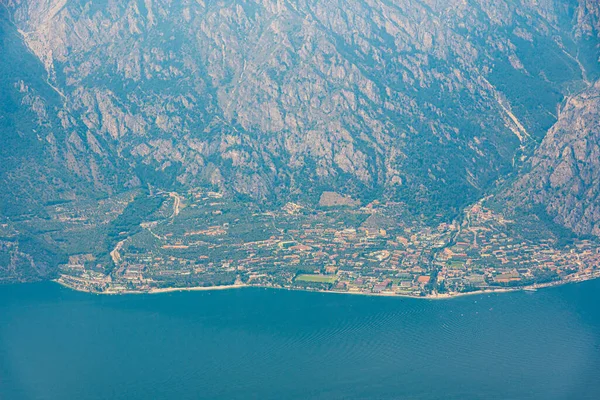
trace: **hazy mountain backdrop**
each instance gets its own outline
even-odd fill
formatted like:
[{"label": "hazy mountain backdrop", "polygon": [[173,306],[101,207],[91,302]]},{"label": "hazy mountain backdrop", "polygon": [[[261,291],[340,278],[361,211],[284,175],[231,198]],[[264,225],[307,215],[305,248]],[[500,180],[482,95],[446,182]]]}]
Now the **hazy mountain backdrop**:
[{"label": "hazy mountain backdrop", "polygon": [[336,192],[365,204],[375,199],[400,202],[427,221],[453,221],[465,207],[491,194],[497,207],[515,215],[532,213],[579,235],[600,235],[600,38],[600,4],[591,0],[0,0],[0,222],[5,264],[13,271],[29,269],[27,276],[49,276],[56,261],[54,246],[37,236],[37,226],[16,229],[13,222],[34,217],[43,220],[47,206],[64,202],[112,198],[137,187],[170,190],[202,187],[269,208],[291,201],[315,205],[324,191]]}]

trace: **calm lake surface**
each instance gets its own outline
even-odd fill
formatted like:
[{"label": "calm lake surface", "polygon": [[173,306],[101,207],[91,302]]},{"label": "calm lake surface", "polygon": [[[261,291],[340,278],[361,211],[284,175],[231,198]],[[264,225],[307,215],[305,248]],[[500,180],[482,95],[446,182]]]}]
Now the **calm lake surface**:
[{"label": "calm lake surface", "polygon": [[438,301],[251,289],[207,292],[188,292],[154,295],[100,296],[74,292],[52,283],[0,286],[0,399],[237,399],[600,399],[600,280],[530,292],[474,296]]}]

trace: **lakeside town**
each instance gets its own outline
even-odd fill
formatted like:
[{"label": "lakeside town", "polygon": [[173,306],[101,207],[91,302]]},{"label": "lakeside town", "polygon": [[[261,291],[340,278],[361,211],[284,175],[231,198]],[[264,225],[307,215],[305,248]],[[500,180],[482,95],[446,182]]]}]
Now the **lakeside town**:
[{"label": "lakeside town", "polygon": [[[130,232],[119,232],[108,261],[115,266],[108,272],[100,259],[91,252],[71,255],[67,264],[62,265],[58,282],[76,290],[98,293],[148,293],[173,290],[242,287],[251,286],[375,295],[441,298],[473,293],[527,289],[591,279],[600,276],[600,246],[591,240],[575,240],[559,247],[551,238],[532,241],[514,233],[514,223],[479,202],[466,209],[461,222],[441,223],[436,226],[422,224],[399,203],[373,201],[363,206],[351,199],[333,192],[324,192],[315,209],[289,202],[277,210],[265,211],[227,200],[221,193],[197,190],[185,194],[159,193],[163,200],[159,208]],[[57,207],[57,215],[70,219],[69,215]]]}]

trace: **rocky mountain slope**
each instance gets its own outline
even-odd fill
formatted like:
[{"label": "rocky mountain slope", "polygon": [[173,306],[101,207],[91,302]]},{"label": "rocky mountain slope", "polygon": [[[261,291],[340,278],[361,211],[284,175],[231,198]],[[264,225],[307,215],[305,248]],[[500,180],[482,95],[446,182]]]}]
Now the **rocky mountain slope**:
[{"label": "rocky mountain slope", "polygon": [[[550,129],[540,145],[525,165],[516,182],[500,194],[498,203],[513,212],[522,212],[536,208],[556,223],[567,228],[576,234],[600,236],[600,81],[588,82],[588,88],[580,92],[567,97],[559,112],[557,123]],[[596,2],[588,2],[578,18],[577,35],[596,44],[600,35],[600,8]]]},{"label": "rocky mountain slope", "polygon": [[[599,79],[598,3],[591,0],[423,0],[331,0],[118,0],[0,0],[1,53],[0,132],[2,136],[0,181],[6,189],[0,196],[0,217],[10,231],[10,219],[42,216],[47,205],[73,200],[108,198],[133,188],[184,189],[203,187],[268,207],[291,201],[316,205],[325,191],[364,204],[375,198],[405,203],[413,214],[449,221],[495,187],[497,179],[533,166],[505,196],[509,201],[543,202],[558,221],[582,233],[597,233],[595,208],[586,203],[597,190],[594,171],[576,163],[594,157],[594,82]],[[584,145],[570,145],[572,136],[591,137]],[[524,163],[556,122],[530,164]],[[559,115],[559,106],[566,96],[572,96]],[[583,130],[569,129],[576,120]],[[574,197],[582,204],[573,212]],[[555,159],[560,153],[569,166]],[[565,145],[552,138],[564,137]]]},{"label": "rocky mountain slope", "polygon": [[532,207],[537,204],[542,205],[547,214],[553,218],[556,223],[566,226],[577,234],[600,236],[600,81],[591,88],[569,99],[559,115],[559,119],[549,132],[529,162],[529,168],[507,192],[503,194],[510,208]]},{"label": "rocky mountain slope", "polygon": [[382,194],[405,201],[429,214],[451,214],[478,197],[500,175],[510,170],[521,149],[534,144],[554,122],[557,102],[596,72],[586,64],[588,48],[573,32],[584,3],[511,1],[348,1],[257,0],[208,2],[158,1],[9,0],[10,17],[30,49],[41,62],[70,119],[63,130],[82,127],[56,145],[65,148],[66,165],[74,174],[102,186],[102,170],[89,161],[88,154],[114,164],[121,159],[131,168],[119,171],[121,182],[150,181],[156,184],[209,185],[264,202],[308,193],[315,202],[325,188],[362,198]]}]

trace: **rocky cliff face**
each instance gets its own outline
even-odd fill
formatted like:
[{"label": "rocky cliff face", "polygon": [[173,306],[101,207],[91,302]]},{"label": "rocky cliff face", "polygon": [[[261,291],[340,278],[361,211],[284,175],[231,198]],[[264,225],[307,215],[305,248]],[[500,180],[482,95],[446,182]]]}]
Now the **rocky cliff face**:
[{"label": "rocky cliff face", "polygon": [[65,105],[64,100],[47,79],[47,72],[35,55],[31,54],[22,37],[10,22],[4,8],[0,8],[0,91],[0,132],[2,143],[0,147],[0,180],[2,187],[0,194],[0,213],[1,217],[38,213],[42,204],[53,201],[90,195],[97,191],[110,193],[112,187],[118,186],[118,182],[111,178],[115,160],[109,161],[107,154],[93,153],[91,145],[80,139],[79,132],[85,132]]},{"label": "rocky cliff face", "polygon": [[[580,92],[567,97],[559,112],[556,124],[550,129],[540,145],[525,165],[516,182],[500,194],[500,203],[513,211],[525,210],[541,206],[545,213],[557,223],[568,228],[577,234],[600,236],[600,81],[587,81],[588,87]],[[600,27],[600,5],[596,2],[584,2],[577,14],[575,34],[583,40],[594,44],[597,50]],[[597,57],[589,61],[598,64],[597,53],[591,52]]]},{"label": "rocky cliff face", "polygon": [[530,161],[530,170],[523,174],[508,192],[508,202],[511,208],[541,204],[549,215],[553,217],[556,222],[569,228],[578,234],[592,234],[600,237],[600,82],[580,94],[568,99],[559,116],[559,120],[548,133]]},{"label": "rocky cliff face", "polygon": [[518,1],[389,1],[253,0],[237,1],[137,0],[96,2],[81,0],[5,0],[9,15],[30,50],[44,67],[48,82],[60,104],[55,111],[64,117],[55,129],[65,132],[44,146],[62,153],[65,167],[79,179],[110,191],[147,182],[157,185],[215,186],[226,192],[265,201],[307,197],[316,203],[324,190],[334,190],[358,198],[384,196],[402,201],[427,214],[452,215],[462,206],[479,197],[501,175],[511,170],[523,153],[534,146],[556,119],[556,106],[564,95],[581,87],[594,76],[594,46],[587,40],[594,21],[593,2]]}]

